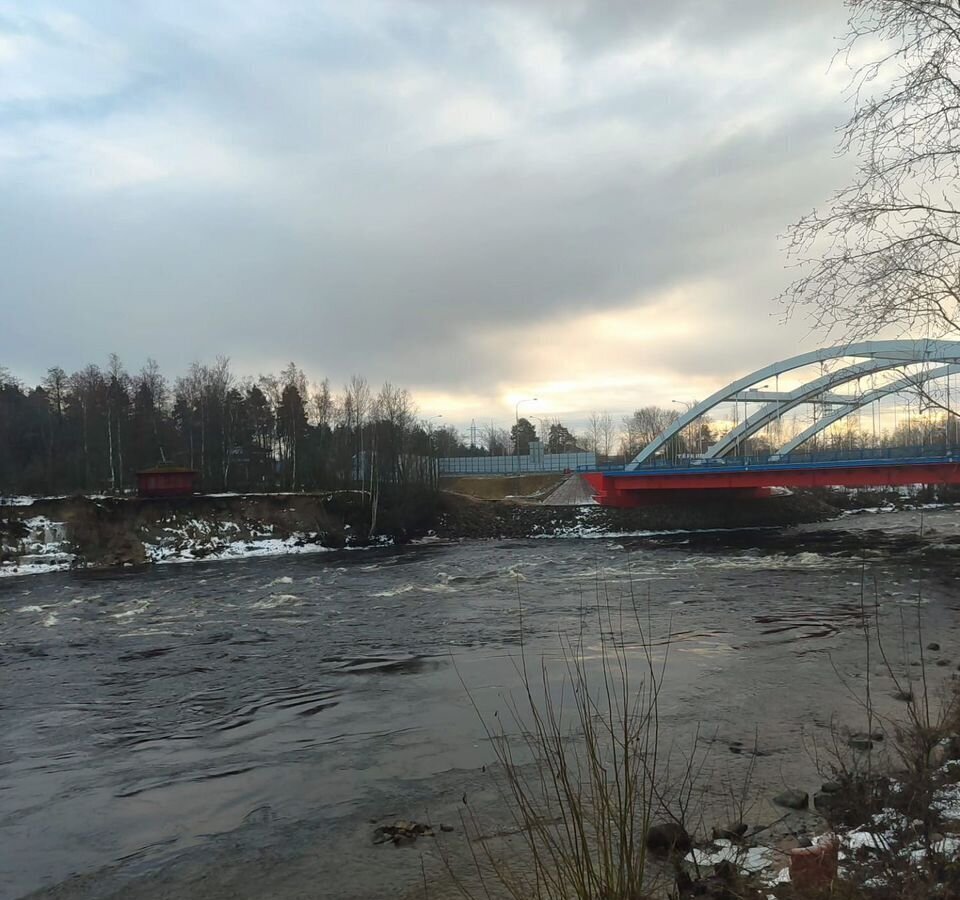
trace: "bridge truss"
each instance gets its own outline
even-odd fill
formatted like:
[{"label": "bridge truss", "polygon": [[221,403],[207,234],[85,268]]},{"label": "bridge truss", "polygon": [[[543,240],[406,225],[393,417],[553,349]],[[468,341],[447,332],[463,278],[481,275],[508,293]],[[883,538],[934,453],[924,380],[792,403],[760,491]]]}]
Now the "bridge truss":
[{"label": "bridge truss", "polygon": [[[928,384],[960,372],[960,341],[928,340],[892,340],[848,343],[802,354],[768,365],[732,382],[689,409],[641,450],[625,467],[625,472],[634,471],[652,463],[690,426],[722,404],[729,403],[759,405],[759,409],[747,416],[720,439],[696,456],[705,461],[739,455],[740,449],[764,428],[803,404],[815,404],[821,414],[809,426],[779,446],[769,458],[774,461],[791,453],[807,441],[852,413],[879,402],[885,397],[920,388]],[[851,362],[786,391],[770,391],[755,387],[761,383],[818,363],[822,368],[847,360]],[[837,389],[861,382],[867,376],[871,381],[871,389],[853,394],[837,393]],[[873,384],[875,375],[919,367],[913,372],[904,371],[896,378],[878,387]]]}]

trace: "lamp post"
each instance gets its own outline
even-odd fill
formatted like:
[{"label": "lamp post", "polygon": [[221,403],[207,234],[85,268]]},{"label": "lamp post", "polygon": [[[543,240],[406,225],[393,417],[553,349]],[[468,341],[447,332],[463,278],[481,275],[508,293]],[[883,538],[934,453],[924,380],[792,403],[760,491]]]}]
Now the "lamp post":
[{"label": "lamp post", "polygon": [[[701,454],[701,430],[697,422],[696,431],[696,451],[698,458]],[[672,400],[671,403],[684,406],[686,412],[690,411],[694,405],[692,402],[676,400]]]},{"label": "lamp post", "polygon": [[436,419],[443,418],[443,414],[438,414],[426,417],[426,424],[429,444],[432,452],[433,448],[433,443],[432,439],[433,433],[433,427],[432,422]]},{"label": "lamp post", "polygon": [[517,401],[515,405],[515,447],[516,469],[518,473],[520,472],[519,449],[519,406],[525,402],[535,402],[539,399],[535,397],[533,398],[524,398]]}]

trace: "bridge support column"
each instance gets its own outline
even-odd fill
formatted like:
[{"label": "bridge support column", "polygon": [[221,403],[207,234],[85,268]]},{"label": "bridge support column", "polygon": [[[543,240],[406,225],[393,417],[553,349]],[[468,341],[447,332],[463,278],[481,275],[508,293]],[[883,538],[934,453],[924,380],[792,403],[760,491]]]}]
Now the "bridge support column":
[{"label": "bridge support column", "polygon": [[598,505],[622,508],[628,508],[661,505],[691,505],[701,503],[715,503],[721,501],[737,502],[738,500],[766,498],[772,495],[772,488],[762,486],[702,488],[660,488],[638,489],[637,481],[632,479],[619,481],[603,473],[584,473],[582,477],[591,485]]}]

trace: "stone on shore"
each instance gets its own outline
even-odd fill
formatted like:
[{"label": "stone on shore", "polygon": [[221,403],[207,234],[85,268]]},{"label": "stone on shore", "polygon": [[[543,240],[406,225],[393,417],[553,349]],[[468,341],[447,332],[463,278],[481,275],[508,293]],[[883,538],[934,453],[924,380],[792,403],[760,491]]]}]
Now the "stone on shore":
[{"label": "stone on shore", "polygon": [[672,822],[653,824],[648,830],[646,837],[646,847],[654,852],[664,854],[674,853],[685,854],[692,849],[692,841],[690,836],[681,824]]},{"label": "stone on shore", "polygon": [[723,839],[733,841],[739,840],[744,837],[749,827],[744,822],[732,822],[722,827],[713,827],[712,834],[714,839]]}]

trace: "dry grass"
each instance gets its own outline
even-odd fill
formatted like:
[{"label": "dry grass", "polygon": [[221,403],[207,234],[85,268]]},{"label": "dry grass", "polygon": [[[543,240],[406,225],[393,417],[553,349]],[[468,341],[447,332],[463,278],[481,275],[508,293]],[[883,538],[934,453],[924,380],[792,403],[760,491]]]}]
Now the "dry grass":
[{"label": "dry grass", "polygon": [[520,900],[639,900],[663,894],[674,875],[669,865],[651,863],[645,839],[653,818],[685,826],[684,817],[698,788],[697,752],[684,757],[678,771],[662,757],[658,705],[669,654],[669,644],[654,641],[649,616],[630,593],[614,604],[598,589],[598,602],[580,618],[593,617],[599,637],[588,642],[585,627],[574,635],[559,634],[559,655],[552,664],[544,659],[531,662],[521,628],[521,652],[515,666],[522,687],[505,701],[505,710],[485,718],[474,704],[496,756],[497,785],[513,839],[509,847],[493,840],[468,804],[463,820],[472,872],[457,870],[446,854],[447,869],[463,897]]},{"label": "dry grass", "polygon": [[[960,830],[958,824],[946,820],[935,798],[951,779],[943,763],[960,755],[960,693],[952,681],[937,692],[930,683],[920,592],[912,613],[901,617],[898,639],[900,663],[895,662],[880,627],[878,589],[874,583],[870,605],[866,601],[866,578],[862,578],[861,613],[865,654],[865,686],[858,695],[846,681],[844,686],[858,697],[866,720],[865,732],[886,736],[867,753],[849,748],[846,734],[834,729],[831,746],[827,747],[825,773],[840,785],[841,802],[825,814],[832,829],[842,835],[853,827],[868,839],[865,846],[850,853],[843,873],[830,888],[815,892],[786,891],[782,896],[793,898],[836,898],[842,900],[956,900],[960,897],[960,864],[957,852],[944,837]],[[876,658],[900,697],[907,698],[903,715],[893,716],[878,711],[872,683],[872,662]],[[912,654],[920,655],[913,677],[907,659]]]}]

